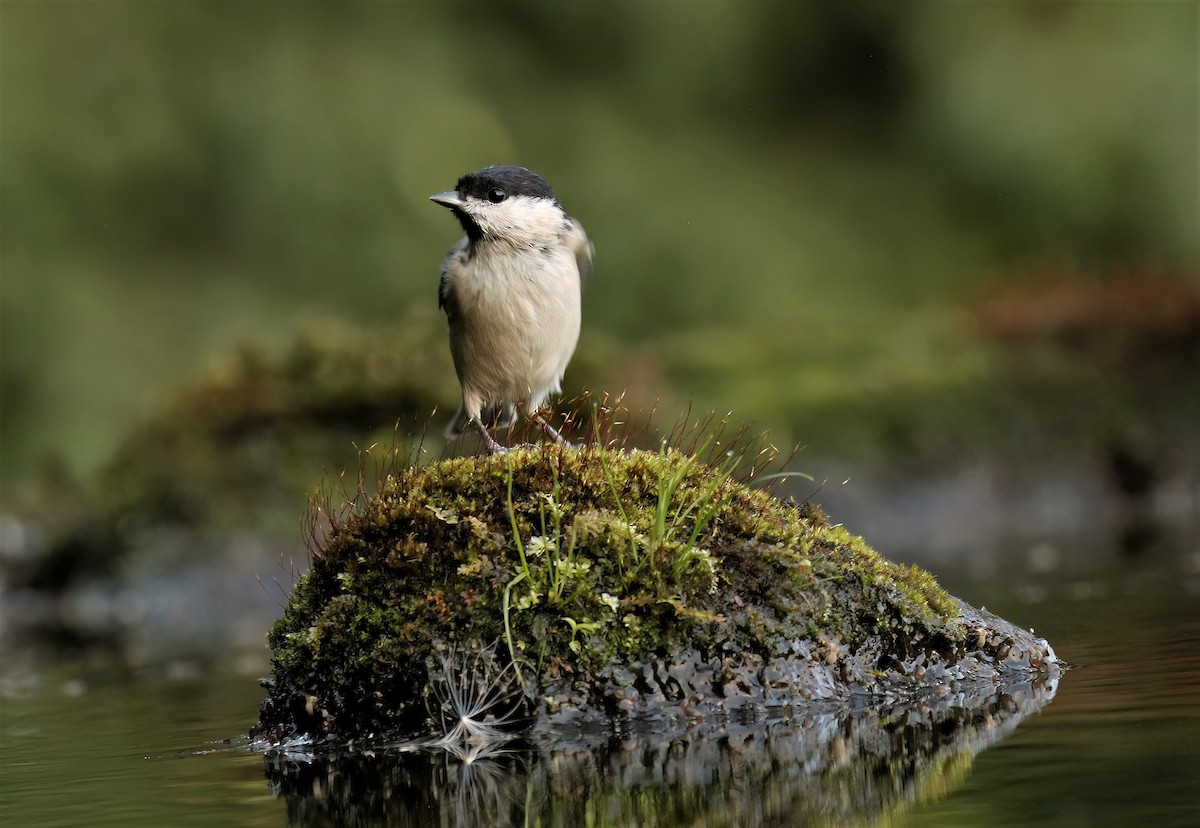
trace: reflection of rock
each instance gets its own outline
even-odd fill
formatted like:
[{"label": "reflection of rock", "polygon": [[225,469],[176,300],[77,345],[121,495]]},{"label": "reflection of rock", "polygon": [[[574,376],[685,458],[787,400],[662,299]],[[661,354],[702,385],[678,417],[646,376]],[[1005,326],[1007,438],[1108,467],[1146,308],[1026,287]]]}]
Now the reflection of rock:
[{"label": "reflection of rock", "polygon": [[894,814],[911,804],[937,799],[959,786],[978,752],[995,743],[1054,696],[1056,679],[1011,684],[999,692],[963,693],[913,704],[875,707],[821,706],[751,711],[693,722],[657,720],[628,722],[620,731],[600,729],[571,738],[533,737],[534,746],[466,764],[443,752],[391,749],[326,756],[268,754],[265,771],[273,789],[286,799],[293,824],[485,825],[694,824],[721,825],[840,824]]},{"label": "reflection of rock", "polygon": [[557,732],[642,715],[706,716],[807,701],[883,701],[994,692],[1011,682],[1058,674],[1059,665],[1046,641],[949,597],[927,572],[895,565],[810,507],[798,507],[737,483],[729,473],[677,452],[609,451],[548,447],[395,470],[378,496],[362,499],[355,513],[338,522],[291,595],[286,612],[270,633],[274,674],[255,734],[277,744],[301,734],[331,740],[428,737],[427,701],[447,645],[468,653],[486,646],[518,679],[535,731]]}]

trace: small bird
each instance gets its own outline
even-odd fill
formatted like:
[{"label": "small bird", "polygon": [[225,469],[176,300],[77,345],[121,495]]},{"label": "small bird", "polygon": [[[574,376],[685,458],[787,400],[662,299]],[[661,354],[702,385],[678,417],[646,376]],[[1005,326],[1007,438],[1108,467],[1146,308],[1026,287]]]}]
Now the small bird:
[{"label": "small bird", "polygon": [[448,317],[450,348],[463,395],[460,409],[446,430],[447,437],[459,436],[468,426],[478,432],[490,453],[506,451],[491,435],[487,425],[506,427],[515,421],[517,406],[558,444],[567,441],[537,412],[550,394],[561,391],[560,382],[578,341],[581,319],[581,290],[591,273],[594,248],[580,224],[566,214],[550,185],[536,173],[518,166],[490,166],[459,178],[454,190],[430,196],[431,200],[450,209],[467,234],[444,258],[438,294],[439,304]]}]

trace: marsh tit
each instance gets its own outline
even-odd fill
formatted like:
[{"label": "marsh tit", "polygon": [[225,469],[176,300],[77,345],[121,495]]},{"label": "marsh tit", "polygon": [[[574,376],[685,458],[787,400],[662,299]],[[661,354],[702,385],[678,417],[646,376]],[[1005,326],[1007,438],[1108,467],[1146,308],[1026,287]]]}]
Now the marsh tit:
[{"label": "marsh tit", "polygon": [[560,382],[578,341],[581,316],[581,290],[592,269],[593,246],[579,223],[567,215],[548,182],[530,170],[513,166],[490,166],[459,178],[454,190],[429,197],[452,211],[467,235],[450,250],[443,263],[438,299],[448,318],[450,347],[462,392],[461,408],[446,430],[447,436],[457,436],[469,427],[478,432],[490,453],[504,450],[489,433],[488,425],[511,426],[518,407],[558,444],[567,441],[537,412],[551,393],[560,392]]}]

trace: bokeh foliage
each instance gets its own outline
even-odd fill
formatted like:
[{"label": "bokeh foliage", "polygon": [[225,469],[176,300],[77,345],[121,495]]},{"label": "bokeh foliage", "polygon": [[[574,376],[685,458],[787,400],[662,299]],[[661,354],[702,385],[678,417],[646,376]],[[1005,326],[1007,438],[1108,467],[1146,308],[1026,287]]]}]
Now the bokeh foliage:
[{"label": "bokeh foliage", "polygon": [[1092,273],[1127,262],[1167,267],[1195,280],[1199,252],[1197,6],[1185,3],[1007,2],[621,2],[173,3],[4,0],[0,8],[0,426],[2,486],[13,487],[47,454],[63,455],[75,471],[91,469],[109,455],[121,428],[142,415],[154,390],[174,384],[241,337],[279,345],[307,318],[334,316],[375,328],[433,300],[437,264],[458,231],[425,197],[486,162],[522,162],[546,174],[598,243],[597,277],[588,290],[585,325],[664,358],[675,393],[779,427],[784,438],[813,439],[791,412],[845,386],[915,372],[909,395],[948,385],[974,398],[969,376],[990,358],[968,347],[956,313],[979,289],[1031,264],[1060,261]]}]

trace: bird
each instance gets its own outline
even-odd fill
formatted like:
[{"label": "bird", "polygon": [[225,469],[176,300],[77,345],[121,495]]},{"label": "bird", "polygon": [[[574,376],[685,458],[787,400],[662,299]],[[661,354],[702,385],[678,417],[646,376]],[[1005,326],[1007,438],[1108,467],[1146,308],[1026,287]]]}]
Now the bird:
[{"label": "bird", "polygon": [[430,196],[430,201],[450,209],[466,234],[446,255],[441,270],[437,302],[447,316],[450,348],[461,389],[461,406],[446,430],[446,437],[457,437],[469,428],[477,432],[489,454],[507,451],[492,436],[487,426],[506,427],[515,422],[518,408],[557,444],[568,443],[538,412],[550,395],[561,391],[561,379],[577,345],[581,323],[581,293],[592,271],[594,247],[581,225],[566,213],[549,182],[525,167],[500,165],[486,167],[458,178],[455,189]]}]

